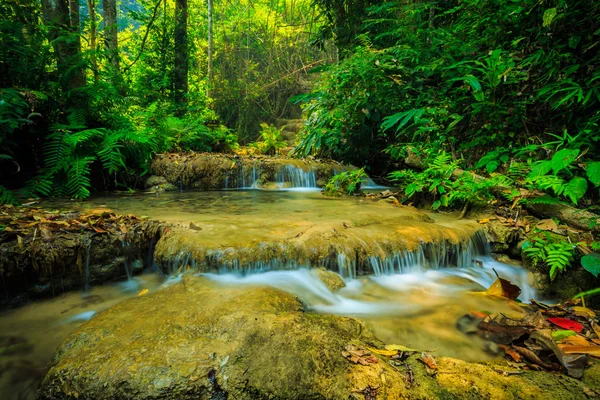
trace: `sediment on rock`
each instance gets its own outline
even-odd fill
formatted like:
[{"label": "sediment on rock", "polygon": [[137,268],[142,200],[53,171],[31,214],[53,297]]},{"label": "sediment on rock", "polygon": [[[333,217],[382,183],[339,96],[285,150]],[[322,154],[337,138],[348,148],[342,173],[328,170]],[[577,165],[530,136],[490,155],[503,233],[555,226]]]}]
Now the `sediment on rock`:
[{"label": "sediment on rock", "polygon": [[4,226],[0,234],[0,276],[2,283],[0,298],[0,307],[20,304],[30,298],[54,296],[69,290],[79,290],[91,285],[100,284],[141,272],[144,267],[153,264],[154,247],[162,232],[163,223],[141,219],[131,215],[123,216],[100,210],[92,213],[48,211],[26,208],[17,208],[4,206],[0,211],[0,224]]},{"label": "sediment on rock", "polygon": [[190,269],[202,272],[231,272],[246,273],[280,269],[292,269],[323,266],[347,278],[370,274],[379,275],[406,272],[418,265],[433,268],[452,266],[460,267],[473,265],[475,257],[486,252],[486,239],[477,224],[470,221],[462,221],[454,226],[424,222],[419,213],[404,214],[399,208],[397,219],[378,220],[375,216],[371,223],[360,224],[363,220],[314,224],[288,237],[271,236],[262,238],[257,236],[253,240],[241,239],[235,235],[215,241],[210,230],[193,230],[182,228],[174,228],[165,233],[156,246],[155,260],[164,272],[174,274]]},{"label": "sediment on rock", "polygon": [[265,188],[290,187],[322,187],[334,174],[353,168],[331,160],[301,159],[296,159],[279,156],[244,156],[214,153],[171,153],[158,155],[154,158],[151,168],[154,175],[147,182],[147,187],[157,187],[164,190],[183,189],[196,189],[207,190],[256,187]]},{"label": "sediment on rock", "polygon": [[513,368],[505,362],[473,363],[437,356],[437,374],[432,376],[418,359],[419,354],[410,357],[400,366],[392,366],[387,357],[374,355],[366,365],[355,364],[344,358],[343,352],[350,345],[360,348],[379,347],[383,345],[359,319],[307,313],[297,297],[273,288],[222,286],[206,278],[185,275],[181,282],[161,291],[128,300],[101,313],[71,334],[57,350],[38,393],[40,400],[85,398],[104,399],[147,399],[151,398],[208,399],[222,398],[263,400],[272,399],[365,399],[365,394],[376,393],[378,399],[587,399],[586,394],[599,389],[598,364],[588,367],[581,381],[543,371],[522,371],[512,375]]}]

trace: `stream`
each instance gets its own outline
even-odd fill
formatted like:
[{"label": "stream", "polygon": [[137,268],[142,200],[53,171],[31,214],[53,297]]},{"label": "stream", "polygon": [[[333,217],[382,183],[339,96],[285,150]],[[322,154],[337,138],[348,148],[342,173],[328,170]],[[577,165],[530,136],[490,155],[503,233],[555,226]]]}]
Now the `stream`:
[{"label": "stream", "polygon": [[[496,273],[522,287],[521,301],[536,297],[530,286],[528,273],[518,266],[497,262],[490,256],[488,248],[476,234],[465,257],[441,257],[434,262],[424,255],[416,258],[415,253],[404,253],[386,269],[377,258],[370,259],[374,274],[346,274],[344,288],[334,292],[328,289],[311,270],[299,265],[294,270],[278,270],[277,265],[243,273],[226,269],[209,273],[186,272],[205,275],[216,285],[239,286],[251,285],[270,286],[292,293],[302,300],[307,312],[323,313],[362,318],[382,341],[434,351],[436,355],[454,357],[470,361],[479,361],[501,358],[486,350],[486,343],[481,339],[461,333],[455,325],[459,317],[471,311],[518,313],[513,304],[481,294],[496,280]],[[63,208],[87,210],[109,209],[118,213],[134,214],[164,221],[194,223],[202,229],[200,239],[210,243],[225,243],[229,246],[269,238],[286,238],[294,235],[298,230],[321,224],[333,224],[343,221],[357,225],[364,222],[373,236],[395,227],[408,217],[389,204],[355,199],[324,199],[318,192],[288,191],[229,191],[118,195],[97,197],[83,203],[53,201],[44,203],[43,208]],[[56,348],[72,331],[100,312],[128,298],[155,292],[178,282],[182,276],[175,270],[168,272],[149,267],[143,274],[122,281],[89,288],[87,293],[69,292],[51,299],[35,302],[0,314],[0,399],[35,399],[35,391]],[[435,214],[436,224],[468,233],[468,221],[457,221],[453,215]],[[419,229],[428,230],[428,224],[414,223]],[[456,260],[466,259],[458,269]],[[420,230],[412,227],[417,237]]]}]

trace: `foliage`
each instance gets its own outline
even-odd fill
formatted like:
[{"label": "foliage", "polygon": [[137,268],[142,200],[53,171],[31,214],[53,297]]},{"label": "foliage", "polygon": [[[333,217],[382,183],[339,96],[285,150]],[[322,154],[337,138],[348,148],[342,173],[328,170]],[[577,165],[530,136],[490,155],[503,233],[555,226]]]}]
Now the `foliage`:
[{"label": "foliage", "polygon": [[596,253],[592,253],[582,257],[581,260],[582,267],[592,274],[597,278],[600,273],[600,254]]},{"label": "foliage", "polygon": [[524,243],[522,250],[524,255],[530,258],[534,265],[543,265],[549,268],[549,274],[551,279],[555,279],[558,273],[563,273],[574,260],[574,253],[576,246],[566,241],[554,237],[545,232],[544,235],[540,235],[531,240]]},{"label": "foliage", "polygon": [[327,196],[339,196],[343,194],[352,195],[360,193],[362,182],[368,177],[363,168],[353,170],[340,173],[333,176],[324,187],[324,191]]},{"label": "foliage", "polygon": [[452,160],[450,155],[442,151],[428,163],[429,167],[418,173],[412,170],[395,171],[389,174],[390,179],[406,186],[405,191],[406,196],[411,199],[422,193],[426,193],[432,196],[433,200],[432,208],[436,210],[442,207],[462,205],[466,203],[477,205],[483,205],[493,199],[490,189],[495,186],[504,185],[509,179],[501,176],[486,180],[477,180],[470,174],[465,172],[453,178],[453,174],[459,165]]},{"label": "foliage", "polygon": [[[549,192],[577,202],[585,191],[583,180],[588,172],[597,180],[600,132],[598,128],[600,99],[598,88],[600,54],[596,50],[600,20],[600,8],[595,1],[559,0],[510,2],[502,0],[471,0],[442,2],[391,2],[372,4],[360,19],[362,27],[354,48],[336,65],[323,74],[312,95],[303,97],[307,122],[297,154],[329,155],[345,161],[367,163],[374,169],[400,160],[408,146],[435,152],[445,150],[461,161],[462,168],[483,168],[490,174],[509,167],[514,158],[528,165],[537,160],[551,159],[553,154],[564,149],[580,150],[577,162],[590,167],[583,172],[570,167],[553,174],[564,180],[556,194],[548,181],[543,184]],[[337,13],[335,6],[331,5],[331,13]]]},{"label": "foliage", "polygon": [[251,143],[249,146],[253,149],[260,154],[278,154],[282,149],[286,147],[286,142],[283,140],[282,133],[283,128],[276,128],[275,126],[264,123],[259,124],[261,127],[260,136],[262,140],[255,142]]}]

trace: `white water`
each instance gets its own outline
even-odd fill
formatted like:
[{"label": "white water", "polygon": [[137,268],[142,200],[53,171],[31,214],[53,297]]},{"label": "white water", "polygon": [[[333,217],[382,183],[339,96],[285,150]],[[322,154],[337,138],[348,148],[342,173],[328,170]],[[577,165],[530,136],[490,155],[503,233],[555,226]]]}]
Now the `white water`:
[{"label": "white water", "polygon": [[535,297],[534,291],[529,284],[529,274],[522,268],[496,261],[489,257],[482,259],[483,266],[478,266],[459,268],[442,268],[435,270],[425,270],[419,265],[412,266],[409,272],[388,275],[372,276],[346,280],[346,287],[334,293],[321,282],[314,270],[302,269],[287,271],[274,271],[244,275],[232,273],[218,274],[200,274],[222,284],[249,285],[262,285],[271,286],[291,293],[299,297],[310,310],[337,315],[364,316],[409,315],[422,310],[424,306],[418,302],[414,303],[399,301],[409,295],[416,293],[426,293],[427,297],[436,306],[450,299],[474,291],[484,291],[497,279],[494,270],[502,277],[517,285],[523,290],[519,299],[526,302]]}]

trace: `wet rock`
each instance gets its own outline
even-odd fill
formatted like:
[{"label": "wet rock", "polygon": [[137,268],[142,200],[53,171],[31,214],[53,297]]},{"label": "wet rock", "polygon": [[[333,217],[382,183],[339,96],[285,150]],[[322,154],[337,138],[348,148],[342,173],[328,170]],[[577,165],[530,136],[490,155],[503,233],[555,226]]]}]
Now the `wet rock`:
[{"label": "wet rock", "polygon": [[335,291],[340,289],[346,286],[346,285],[342,277],[338,274],[332,271],[329,271],[322,267],[311,270],[311,273],[315,274],[321,282],[323,282],[331,291]]},{"label": "wet rock", "polygon": [[[514,370],[505,363],[473,363],[437,356],[438,375],[431,377],[416,355],[407,359],[405,364],[392,366],[386,356],[374,356],[377,361],[364,365],[351,363],[341,355],[349,344],[361,348],[383,346],[358,319],[307,313],[295,297],[273,288],[221,286],[204,278],[185,276],[182,282],[162,291],[128,300],[100,314],[71,334],[58,349],[38,393],[38,399],[49,400],[72,398],[121,399],[175,398],[180,399],[364,399],[363,393],[377,391],[377,399],[549,399],[586,399],[584,382],[544,372],[521,371],[517,374],[502,374],[503,370]],[[593,391],[597,374],[593,366],[586,371],[583,380]]]}]

